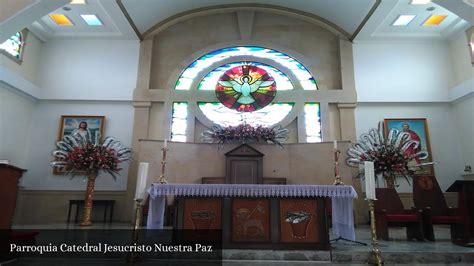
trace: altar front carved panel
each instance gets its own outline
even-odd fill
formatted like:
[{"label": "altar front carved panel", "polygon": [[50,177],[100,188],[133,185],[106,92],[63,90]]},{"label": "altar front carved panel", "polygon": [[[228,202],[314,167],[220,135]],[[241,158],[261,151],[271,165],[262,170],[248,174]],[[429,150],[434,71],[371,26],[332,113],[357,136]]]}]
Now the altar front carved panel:
[{"label": "altar front carved panel", "polygon": [[315,243],[320,241],[319,231],[320,224],[320,220],[317,213],[317,202],[313,199],[280,199],[280,231],[281,242],[296,243]]},{"label": "altar front carved panel", "polygon": [[259,198],[255,199],[232,199],[232,241],[239,242],[263,242],[270,241],[270,216],[269,199],[264,199]]},{"label": "altar front carved panel", "polygon": [[221,218],[222,202],[220,198],[185,198],[184,201],[184,214],[183,229],[209,230],[210,229],[221,229]]}]

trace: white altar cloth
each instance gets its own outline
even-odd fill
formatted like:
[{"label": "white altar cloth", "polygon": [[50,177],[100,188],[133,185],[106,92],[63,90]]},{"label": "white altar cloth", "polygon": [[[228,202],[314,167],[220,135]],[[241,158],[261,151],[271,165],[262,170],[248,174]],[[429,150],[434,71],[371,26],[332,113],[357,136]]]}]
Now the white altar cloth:
[{"label": "white altar cloth", "polygon": [[147,229],[162,229],[164,220],[165,200],[166,195],[183,196],[222,197],[228,196],[231,197],[330,197],[332,200],[332,222],[333,234],[349,240],[355,240],[354,222],[353,215],[353,205],[352,200],[357,197],[357,193],[352,186],[340,185],[277,185],[255,184],[161,184],[155,183],[147,190],[150,196],[150,200],[147,224]]}]

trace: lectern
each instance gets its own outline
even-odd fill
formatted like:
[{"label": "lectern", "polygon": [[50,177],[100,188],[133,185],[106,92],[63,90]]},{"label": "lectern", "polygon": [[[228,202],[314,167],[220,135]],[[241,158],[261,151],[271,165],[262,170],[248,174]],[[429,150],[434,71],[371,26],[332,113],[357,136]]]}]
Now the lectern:
[{"label": "lectern", "polygon": [[447,190],[447,192],[458,192],[458,208],[462,215],[465,220],[464,231],[463,233],[464,237],[462,245],[474,246],[474,180],[456,180]]},{"label": "lectern", "polygon": [[26,170],[7,164],[0,164],[0,202],[1,206],[0,211],[0,229],[10,229],[12,222],[15,210],[17,197],[18,193],[18,186],[19,180],[23,174]]}]

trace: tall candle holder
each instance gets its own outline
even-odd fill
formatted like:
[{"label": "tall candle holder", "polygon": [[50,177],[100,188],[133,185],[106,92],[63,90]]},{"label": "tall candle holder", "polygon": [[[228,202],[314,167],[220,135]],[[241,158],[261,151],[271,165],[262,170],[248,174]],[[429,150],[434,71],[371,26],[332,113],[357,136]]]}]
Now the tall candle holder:
[{"label": "tall candle holder", "polygon": [[158,183],[163,184],[167,184],[168,182],[166,178],[165,177],[166,156],[167,152],[169,149],[167,147],[167,141],[165,141],[165,146],[161,149],[162,151],[161,171],[159,178]]},{"label": "tall candle holder", "polygon": [[340,178],[339,163],[339,156],[341,152],[336,148],[334,148],[334,166],[335,180],[333,184],[334,185],[345,185],[342,181],[341,176]]},{"label": "tall candle holder", "polygon": [[376,232],[376,226],[374,206],[374,200],[370,199],[368,199],[369,208],[370,214],[371,226],[372,246],[372,250],[369,256],[368,261],[369,264],[381,265],[385,264],[384,263],[381,256]]},{"label": "tall candle holder", "polygon": [[[135,221],[133,230],[132,241],[132,245],[138,244],[139,238],[139,230],[141,223],[142,205],[143,199],[135,199]],[[127,262],[134,262],[141,261],[141,258],[138,253],[137,253],[133,251],[127,256]]]}]

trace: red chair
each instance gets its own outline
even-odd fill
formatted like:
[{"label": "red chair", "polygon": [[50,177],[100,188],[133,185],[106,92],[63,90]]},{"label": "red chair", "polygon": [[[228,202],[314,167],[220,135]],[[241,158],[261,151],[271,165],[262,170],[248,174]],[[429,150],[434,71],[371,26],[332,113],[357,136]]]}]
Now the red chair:
[{"label": "red chair", "polygon": [[423,237],[422,214],[420,210],[405,210],[398,194],[395,189],[389,188],[377,188],[376,191],[375,212],[377,235],[379,239],[389,240],[389,234],[388,227],[406,227],[407,240],[410,241],[414,239],[422,241]]},{"label": "red chair", "polygon": [[425,238],[431,241],[435,241],[433,226],[433,224],[451,225],[451,238],[452,242],[456,243],[464,241],[465,226],[468,226],[467,217],[464,217],[461,212],[457,209],[449,207],[446,203],[444,195],[441,190],[435,176],[413,176],[413,199],[415,207],[423,210],[423,227]]}]

